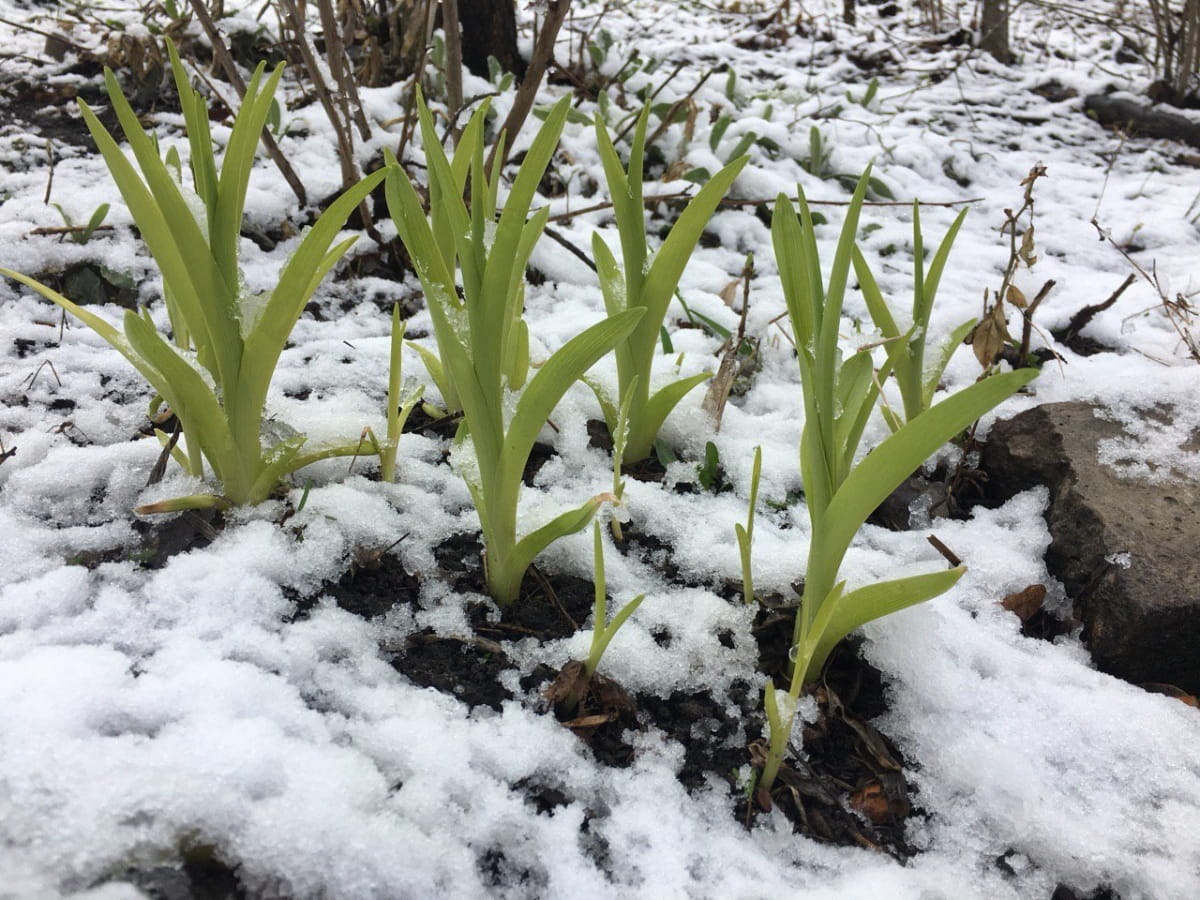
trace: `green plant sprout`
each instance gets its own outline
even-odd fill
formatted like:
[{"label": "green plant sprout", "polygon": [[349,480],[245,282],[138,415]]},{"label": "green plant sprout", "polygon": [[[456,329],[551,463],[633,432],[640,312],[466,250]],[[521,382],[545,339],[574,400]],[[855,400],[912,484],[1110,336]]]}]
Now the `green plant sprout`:
[{"label": "green plant sprout", "polygon": [[704,490],[715,492],[719,492],[721,484],[720,457],[718,449],[713,441],[707,441],[705,447],[704,460],[697,468],[697,479]]},{"label": "green plant sprout", "polygon": [[109,203],[102,203],[94,210],[87,223],[83,225],[77,225],[59,203],[51,204],[59,213],[67,229],[69,238],[76,244],[85,245],[89,242],[108,214],[110,207]]},{"label": "green plant sprout", "polygon": [[385,442],[380,443],[370,428],[364,429],[364,436],[370,438],[373,450],[379,457],[381,482],[390,483],[395,482],[398,448],[403,428],[409,416],[423,395],[424,386],[412,380],[403,381],[402,353],[403,339],[407,322],[400,319],[399,305],[393,304],[387,399],[387,430]]},{"label": "green plant sprout", "polygon": [[[758,145],[770,155],[777,156],[783,149],[770,137],[760,136],[754,131],[745,131],[727,153],[719,153],[720,143],[734,119],[730,113],[722,113],[713,124],[708,137],[709,149],[725,162],[736,160],[747,154],[752,146]],[[711,173],[706,167],[693,167],[679,176],[684,180],[703,185],[711,178]]]},{"label": "green plant sprout", "polygon": [[593,521],[594,566],[595,570],[594,583],[595,592],[592,640],[587,658],[575,667],[569,664],[563,668],[561,677],[551,687],[549,695],[564,716],[571,716],[587,692],[605,651],[622,626],[644,601],[646,594],[640,594],[624,605],[614,616],[610,623],[607,618],[607,593],[602,536],[599,522]]},{"label": "green plant sprout", "polygon": [[136,168],[88,105],[80,101],[82,115],[160,271],[175,346],[156,330],[148,311],[125,313],[123,333],[98,316],[27,276],[2,268],[0,273],[23,283],[82,320],[122,354],[145,377],[180,421],[186,452],[174,447],[173,456],[192,476],[203,477],[206,458],[221,486],[222,494],[196,494],[138,508],[142,513],[257,503],[267,498],[285,475],[319,459],[355,453],[355,444],[300,453],[306,438],[297,434],[263,447],[264,404],[274,369],[292,328],[321,280],[354,243],[354,237],[330,247],[349,214],[385,176],[380,170],[340,195],[317,220],[284,266],[274,290],[265,295],[247,293],[242,286],[238,257],[243,208],[255,153],[282,70],[281,64],[264,80],[265,64],[260,64],[249,83],[219,168],[215,159],[206,103],[190,86],[174,46],[167,43],[186,124],[195,194],[183,188],[178,154],[171,151],[163,161],[156,140],[143,129],[110,70],[105,73],[106,89],[136,162]]},{"label": "green plant sprout", "polygon": [[623,540],[620,516],[623,511],[623,502],[625,483],[622,473],[621,461],[624,454],[624,449],[628,436],[628,419],[629,407],[636,389],[637,381],[636,376],[622,401],[617,420],[617,427],[612,436],[613,440],[612,458],[613,462],[613,494],[615,498],[611,523],[611,529],[615,540],[619,542]]},{"label": "green plant sprout", "polygon": [[[854,190],[859,180],[859,176],[836,171],[832,164],[833,149],[818,126],[812,125],[809,132],[809,151],[807,159],[799,161],[800,166],[808,173],[822,180],[835,180],[848,190]],[[868,191],[874,197],[893,201],[894,196],[890,188],[881,179],[871,176],[868,183]]]},{"label": "green plant sprout", "polygon": [[786,752],[800,691],[818,676],[830,652],[843,637],[865,623],[942,594],[963,575],[963,567],[875,583],[851,591],[836,577],[851,541],[873,510],[941,445],[1031,381],[1037,373],[1023,370],[989,376],[911,418],[856,464],[855,456],[865,423],[875,405],[879,390],[869,353],[859,351],[843,361],[838,345],[838,332],[859,218],[870,180],[870,166],[858,181],[837,245],[828,283],[824,283],[812,218],[803,191],[799,190],[800,217],[783,194],[776,201],[772,226],[773,244],[796,344],[803,392],[805,420],[800,445],[801,472],[811,529],[805,584],[793,631],[791,680],[782,705],[771,680],[766,683],[765,702],[769,725],[769,748],[760,784],[770,790]]},{"label": "green plant sprout", "polygon": [[[687,393],[711,375],[705,372],[672,382],[651,395],[651,371],[667,310],[687,261],[718,204],[748,159],[741,157],[723,168],[695,194],[653,257],[648,251],[643,194],[643,164],[649,108],[643,108],[634,130],[628,171],[623,165],[602,120],[597,115],[595,129],[621,242],[623,266],[618,265],[609,247],[598,233],[593,235],[592,246],[606,307],[610,315],[636,310],[645,312],[636,329],[617,345],[618,398],[631,397],[628,414],[629,433],[621,462],[628,465],[646,458],[665,419]],[[611,434],[616,432],[618,405],[593,384]]]},{"label": "green plant sprout", "polygon": [[[446,272],[456,272],[459,250],[457,240],[473,219],[464,199],[473,158],[483,152],[483,132],[489,110],[489,103],[485,100],[472,116],[461,134],[452,158],[447,156],[437,137],[432,114],[418,88],[417,105],[423,144],[431,173],[436,168],[443,178],[430,177],[430,216],[434,235]],[[507,287],[510,294],[504,298],[504,307],[508,313],[505,324],[504,373],[510,388],[517,389],[524,383],[529,364],[527,328],[522,318],[524,290],[524,261]],[[442,365],[443,341],[451,338],[435,329],[438,353],[412,341],[410,345],[421,357],[431,378],[441,394],[446,412],[460,412],[462,406],[452,372]],[[472,188],[472,204],[478,208],[484,222],[495,221],[500,173],[498,166],[484,191],[478,193]],[[454,294],[450,305],[461,314],[464,307]],[[538,151],[552,154],[554,145],[543,146]],[[526,260],[537,236],[533,235],[525,253]],[[502,158],[504,138],[501,134],[498,158]],[[531,193],[525,201],[525,215],[532,200]]]},{"label": "green plant sprout", "polygon": [[880,83],[878,77],[872,77],[861,97],[854,97],[849,89],[845,93],[846,98],[850,103],[859,105],[865,109],[869,109],[875,99],[879,89]]},{"label": "green plant sprout", "polygon": [[[562,396],[591,366],[634,330],[644,311],[633,309],[612,315],[574,337],[544,361],[514,401],[512,394],[523,386],[529,364],[528,336],[522,316],[524,268],[548,220],[547,207],[528,215],[538,185],[553,154],[564,123],[569,99],[565,98],[551,110],[518,170],[498,221],[495,216],[500,166],[490,182],[485,175],[482,127],[466,129],[452,163],[436,143],[430,113],[423,103],[418,104],[427,156],[433,217],[431,223],[409,178],[396,166],[387,178],[386,195],[391,214],[423,287],[440,353],[439,366],[443,383],[452,383],[464,414],[455,437],[453,458],[472,495],[481,524],[488,589],[497,602],[505,606],[518,598],[524,574],[537,555],[557,538],[582,530],[611,494],[600,494],[517,539],[518,504],[524,469],[537,436]],[[462,278],[462,299],[456,291],[456,267]],[[470,207],[461,199],[469,181]]]},{"label": "green plant sprout", "polygon": [[754,591],[751,559],[754,523],[759,485],[761,476],[762,450],[761,446],[756,446],[752,468],[747,520],[746,524],[735,523],[735,533],[739,549],[742,571],[743,599],[745,603],[752,603],[756,596]]},{"label": "green plant sprout", "polygon": [[[930,407],[935,393],[952,355],[975,325],[974,318],[959,326],[946,338],[935,362],[927,367],[925,357],[929,323],[939,283],[954,241],[967,213],[966,209],[960,212],[938,246],[927,273],[925,269],[923,240],[918,202],[913,203],[913,243],[914,263],[912,313],[912,324],[906,332],[901,332],[877,284],[866,258],[856,245],[853,249],[853,265],[872,319],[889,345],[888,357],[893,377],[901,395],[905,421],[909,421]],[[893,410],[884,407],[881,412],[893,432],[901,426],[902,420]]]}]

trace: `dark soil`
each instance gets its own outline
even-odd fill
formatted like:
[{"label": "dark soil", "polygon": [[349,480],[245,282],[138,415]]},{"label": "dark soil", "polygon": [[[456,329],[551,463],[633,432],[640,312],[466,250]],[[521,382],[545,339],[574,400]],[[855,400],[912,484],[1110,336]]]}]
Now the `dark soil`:
[{"label": "dark soil", "polygon": [[[773,800],[792,818],[797,831],[827,842],[874,847],[902,859],[912,853],[903,838],[903,823],[911,808],[900,752],[868,723],[885,709],[882,679],[850,649],[836,654],[820,691],[821,718],[805,730],[805,760],[788,762]],[[753,814],[738,774],[754,757],[750,742],[762,732],[761,699],[749,683],[737,682],[726,698],[706,692],[674,692],[666,697],[627,692],[598,674],[578,708],[567,712],[545,698],[539,707],[575,732],[601,764],[626,767],[635,759],[631,733],[653,727],[684,747],[684,761],[678,776],[685,787],[696,790],[717,779],[742,799],[739,814],[749,821]],[[544,641],[571,636],[591,614],[594,588],[590,581],[566,576],[548,577],[536,570],[527,576],[520,599],[504,610],[482,601],[469,610],[470,633],[447,636],[425,631],[409,636],[400,646],[386,648],[394,667],[416,684],[447,692],[471,707],[497,708],[515,696],[499,684],[501,673],[514,667],[508,651],[514,641],[532,637]],[[420,581],[391,553],[356,565],[319,593],[333,597],[341,608],[368,618],[384,614],[395,604],[418,604]],[[474,536],[459,535],[436,548],[437,577],[460,591],[485,594],[480,545]],[[779,677],[784,669],[794,611],[763,612],[757,629],[762,669]],[[546,696],[559,673],[543,666],[522,677],[521,686],[529,694]],[[530,783],[522,786],[535,806],[551,808],[565,801],[561,787]],[[624,552],[659,554],[667,549],[642,536],[628,542]],[[510,861],[499,851],[484,860],[496,878],[507,877]],[[669,644],[670,634],[656,636]]]}]

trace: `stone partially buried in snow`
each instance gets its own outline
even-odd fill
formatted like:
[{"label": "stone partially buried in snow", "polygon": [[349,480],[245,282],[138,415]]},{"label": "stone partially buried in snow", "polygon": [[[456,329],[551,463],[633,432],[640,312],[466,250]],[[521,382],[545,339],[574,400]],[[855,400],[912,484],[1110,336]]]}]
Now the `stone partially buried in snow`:
[{"label": "stone partially buried in snow", "polygon": [[1010,494],[1034,484],[1045,484],[1052,493],[1047,515],[1052,542],[1045,558],[1050,572],[1062,581],[1084,626],[1084,635],[1098,669],[1136,683],[1166,683],[1196,695],[1200,690],[1200,518],[1197,514],[1200,486],[1195,481],[1175,480],[1158,483],[1124,476],[1100,460],[1100,442],[1124,436],[1121,425],[1097,417],[1096,408],[1083,402],[1045,404],[993,425],[982,458],[995,494]]}]

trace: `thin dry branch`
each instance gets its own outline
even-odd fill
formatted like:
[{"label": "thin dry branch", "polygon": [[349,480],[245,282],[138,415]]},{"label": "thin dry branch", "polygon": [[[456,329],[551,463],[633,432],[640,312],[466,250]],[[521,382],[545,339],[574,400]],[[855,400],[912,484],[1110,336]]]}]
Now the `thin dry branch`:
[{"label": "thin dry branch", "polygon": [[[203,0],[190,0],[190,4],[207,35],[213,48],[214,57],[241,98],[245,96],[246,86],[221,33],[217,28],[205,5]],[[307,195],[304,186],[270,133],[264,129],[262,139],[269,155],[292,190],[302,207],[308,206]]]}]

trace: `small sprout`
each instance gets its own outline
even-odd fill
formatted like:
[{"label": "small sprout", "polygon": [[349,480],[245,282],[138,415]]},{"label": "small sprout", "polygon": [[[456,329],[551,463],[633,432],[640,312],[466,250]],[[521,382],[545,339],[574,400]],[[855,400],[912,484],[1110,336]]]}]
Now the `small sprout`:
[{"label": "small sprout", "polygon": [[[589,693],[595,695],[600,685],[592,683],[601,679],[595,674],[605,650],[621,627],[643,602],[645,594],[638,595],[618,611],[611,622],[607,621],[607,596],[602,535],[599,523],[593,521],[593,537],[595,576],[594,580],[595,590],[593,632],[587,660],[568,662],[545,695],[553,703],[560,716],[565,719],[571,719]],[[607,706],[601,694],[601,706]],[[600,690],[611,695],[612,689]]]},{"label": "small sprout", "polygon": [[748,160],[744,157],[731,162],[709,179],[688,204],[655,254],[650,253],[643,200],[643,176],[646,151],[646,132],[650,109],[646,106],[636,120],[628,166],[622,163],[604,122],[597,116],[594,126],[619,234],[622,257],[620,264],[599,232],[593,234],[592,247],[606,309],[610,316],[638,310],[643,314],[634,329],[617,343],[615,350],[618,374],[618,390],[615,399],[595,390],[611,434],[617,426],[618,402],[624,399],[637,379],[628,415],[630,434],[625,446],[623,462],[630,465],[647,457],[666,418],[686,394],[710,376],[705,372],[676,380],[653,392],[652,370],[667,311],[685,267],[715,209]]},{"label": "small sprout", "polygon": [[719,452],[713,441],[706,442],[704,462],[698,467],[697,472],[698,479],[702,487],[707,491],[718,491],[721,481]]},{"label": "small sprout", "polygon": [[613,439],[613,494],[615,498],[611,528],[615,541],[623,541],[619,515],[624,513],[622,501],[625,483],[621,475],[624,448],[628,435],[628,411],[637,384],[636,379],[623,400],[618,418],[618,426]]},{"label": "small sprout", "polygon": [[755,598],[753,583],[751,557],[754,525],[757,499],[761,473],[762,457],[761,445],[755,448],[754,460],[752,468],[747,521],[745,527],[739,523],[734,525],[741,560],[743,589],[743,601],[750,604]]},{"label": "small sprout", "polygon": [[85,245],[90,241],[94,234],[101,226],[109,211],[110,207],[109,203],[102,203],[96,208],[86,224],[81,226],[77,225],[59,203],[53,203],[52,205],[59,213],[67,229],[67,235],[76,244]]}]

